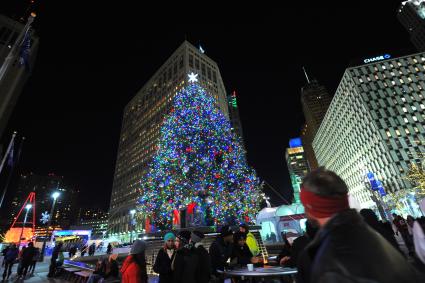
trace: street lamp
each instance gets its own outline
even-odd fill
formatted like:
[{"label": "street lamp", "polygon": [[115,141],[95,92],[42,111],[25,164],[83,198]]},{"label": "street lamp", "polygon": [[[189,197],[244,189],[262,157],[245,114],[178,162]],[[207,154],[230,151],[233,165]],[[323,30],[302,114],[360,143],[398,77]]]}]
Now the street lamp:
[{"label": "street lamp", "polygon": [[29,210],[32,208],[32,204],[27,204],[25,207],[26,211],[23,224],[22,227],[19,239],[18,248],[20,247],[21,241],[23,235],[23,231],[26,224],[26,222]]},{"label": "street lamp", "polygon": [[[44,238],[43,243],[41,255],[40,259],[41,263],[44,259],[45,250],[47,237],[48,235],[48,231],[51,224],[52,216],[53,218],[54,209],[56,202],[57,198],[61,195],[60,194],[59,192],[55,192],[50,196],[53,198],[53,202],[50,213],[49,219],[47,225],[46,234]],[[52,234],[53,236],[54,229],[53,227]]]},{"label": "street lamp", "polygon": [[130,243],[132,243],[132,239],[134,227],[135,226],[134,223],[134,216],[136,212],[136,211],[137,210],[134,209],[130,210],[131,220],[130,224],[131,223],[130,239]]}]

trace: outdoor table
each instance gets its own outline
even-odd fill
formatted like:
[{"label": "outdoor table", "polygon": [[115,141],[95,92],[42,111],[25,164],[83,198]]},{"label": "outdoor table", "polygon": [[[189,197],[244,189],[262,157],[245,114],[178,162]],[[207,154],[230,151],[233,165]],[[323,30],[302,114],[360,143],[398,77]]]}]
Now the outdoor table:
[{"label": "outdoor table", "polygon": [[277,266],[265,266],[263,267],[254,267],[254,271],[248,271],[247,267],[240,268],[231,270],[217,270],[218,273],[222,274],[226,277],[230,277],[230,278],[234,277],[249,278],[252,283],[255,278],[261,278],[270,277],[279,278],[285,276],[292,276],[297,273],[297,269],[293,268],[288,268]]}]

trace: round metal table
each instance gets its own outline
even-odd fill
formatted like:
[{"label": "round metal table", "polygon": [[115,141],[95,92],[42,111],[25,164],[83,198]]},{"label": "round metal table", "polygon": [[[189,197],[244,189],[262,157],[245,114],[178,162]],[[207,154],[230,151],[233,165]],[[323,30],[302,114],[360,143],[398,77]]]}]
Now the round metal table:
[{"label": "round metal table", "polygon": [[272,277],[279,278],[285,276],[292,276],[297,273],[297,269],[293,268],[288,268],[276,266],[265,266],[263,267],[254,267],[254,271],[248,271],[247,267],[239,268],[240,269],[227,270],[221,271],[223,270],[217,270],[217,272],[224,275],[225,277],[230,278],[234,277],[249,278],[252,283],[254,278],[259,278]]}]

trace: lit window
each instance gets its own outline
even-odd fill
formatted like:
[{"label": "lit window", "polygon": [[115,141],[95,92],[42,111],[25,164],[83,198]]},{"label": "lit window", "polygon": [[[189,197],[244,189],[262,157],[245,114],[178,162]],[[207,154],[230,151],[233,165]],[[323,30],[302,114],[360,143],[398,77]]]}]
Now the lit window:
[{"label": "lit window", "polygon": [[396,132],[397,136],[400,136],[401,135],[399,130],[394,131]]},{"label": "lit window", "polygon": [[406,128],[405,130],[406,134],[410,134],[410,131]]},{"label": "lit window", "polygon": [[401,108],[404,110],[402,111],[406,113],[407,111],[406,107]]},{"label": "lit window", "polygon": [[415,116],[413,116],[412,119],[416,122],[417,121],[417,117]]},{"label": "lit window", "polygon": [[390,131],[386,131],[387,137],[391,137],[391,135]]},{"label": "lit window", "polygon": [[414,106],[411,107],[413,111],[416,111],[418,109]]},{"label": "lit window", "polygon": [[404,118],[404,122],[407,123],[408,123],[408,119],[406,118]]}]

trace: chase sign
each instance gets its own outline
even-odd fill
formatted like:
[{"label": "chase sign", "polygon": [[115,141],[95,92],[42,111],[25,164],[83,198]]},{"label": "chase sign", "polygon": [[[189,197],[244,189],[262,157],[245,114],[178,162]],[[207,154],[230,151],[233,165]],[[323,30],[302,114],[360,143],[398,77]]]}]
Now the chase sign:
[{"label": "chase sign", "polygon": [[372,58],[368,58],[363,60],[364,63],[369,63],[377,61],[379,61],[391,58],[391,55],[389,54],[386,54],[378,56]]}]

